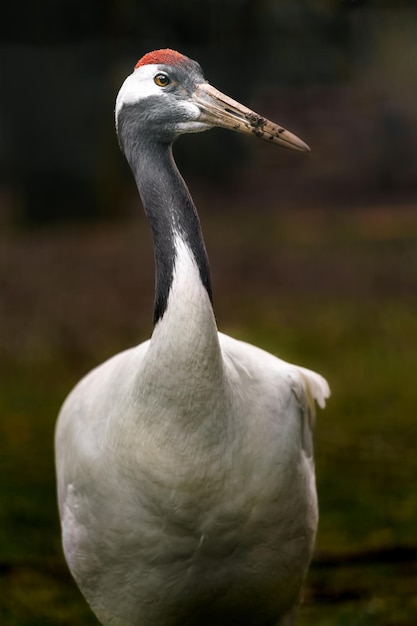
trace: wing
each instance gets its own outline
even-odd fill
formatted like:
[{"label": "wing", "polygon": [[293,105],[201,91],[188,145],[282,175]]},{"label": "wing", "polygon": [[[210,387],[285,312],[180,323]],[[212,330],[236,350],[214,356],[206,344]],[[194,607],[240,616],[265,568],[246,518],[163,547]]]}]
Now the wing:
[{"label": "wing", "polygon": [[303,367],[286,362],[255,346],[232,338],[219,332],[219,338],[225,360],[244,375],[248,380],[265,379],[270,380],[270,386],[277,388],[278,394],[284,402],[288,394],[292,394],[298,403],[302,420],[302,446],[308,456],[312,458],[312,435],[315,419],[315,403],[321,408],[325,408],[326,400],[330,395],[330,388],[324,377],[313,371]]}]

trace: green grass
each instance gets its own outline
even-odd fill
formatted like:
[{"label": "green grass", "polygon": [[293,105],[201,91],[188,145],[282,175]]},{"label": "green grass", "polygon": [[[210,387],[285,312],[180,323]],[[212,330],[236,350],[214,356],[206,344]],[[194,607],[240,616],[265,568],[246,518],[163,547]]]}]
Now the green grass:
[{"label": "green grass", "polygon": [[[257,216],[243,215],[237,232],[234,221],[219,214],[203,218],[213,270],[216,312],[221,330],[257,344],[284,358],[321,371],[328,379],[333,392],[325,411],[318,411],[315,441],[317,476],[321,515],[316,557],[307,582],[299,626],[400,626],[417,623],[417,563],[410,550],[417,545],[417,456],[415,452],[417,389],[417,220],[411,211],[383,210],[350,214],[312,213]],[[109,225],[85,230],[54,231],[17,236],[5,241],[0,277],[8,303],[0,308],[0,323],[3,330],[0,374],[0,625],[10,626],[97,624],[71,579],[62,558],[56,508],[53,457],[53,429],[59,407],[70,388],[84,372],[114,352],[145,338],[150,326],[152,299],[152,272],[149,241],[137,252],[138,227]],[[374,555],[409,546],[411,557],[386,560]]]}]

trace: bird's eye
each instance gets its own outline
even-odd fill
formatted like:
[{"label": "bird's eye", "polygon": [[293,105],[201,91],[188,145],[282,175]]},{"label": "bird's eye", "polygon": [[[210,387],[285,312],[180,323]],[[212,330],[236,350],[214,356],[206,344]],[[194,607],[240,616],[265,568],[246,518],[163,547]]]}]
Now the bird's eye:
[{"label": "bird's eye", "polygon": [[155,84],[160,87],[165,87],[169,85],[171,81],[167,75],[163,73],[159,73],[155,75],[154,80]]}]

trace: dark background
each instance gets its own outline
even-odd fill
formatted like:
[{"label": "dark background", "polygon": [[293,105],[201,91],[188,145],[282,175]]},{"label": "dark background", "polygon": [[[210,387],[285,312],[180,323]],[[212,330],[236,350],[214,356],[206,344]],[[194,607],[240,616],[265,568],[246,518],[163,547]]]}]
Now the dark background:
[{"label": "dark background", "polygon": [[[412,196],[416,185],[416,32],[417,8],[414,2],[315,0],[188,1],[124,2],[78,1],[25,2],[3,3],[0,31],[0,166],[1,220],[7,223],[122,216],[126,211],[125,193],[131,178],[120,157],[111,119],[116,92],[140,55],[159,47],[175,47],[200,62],[209,80],[219,88],[298,131],[315,148],[312,157],[301,170],[292,158],[286,179],[288,195],[299,204],[345,206],[364,201],[364,192],[370,199]],[[205,182],[240,186],[242,168],[248,164],[251,150],[260,150],[234,136],[216,132],[193,141],[181,141],[177,151],[187,178]]]},{"label": "dark background", "polygon": [[68,391],[87,371],[115,353],[147,338],[151,332],[154,269],[151,237],[130,172],[120,152],[114,130],[113,110],[117,91],[139,57],[154,48],[173,47],[199,61],[212,85],[297,134],[313,148],[310,154],[295,153],[219,129],[179,139],[174,152],[199,209],[210,258],[217,318],[220,330],[256,344],[288,360],[316,369],[327,377],[333,391],[327,409],[318,413],[315,448],[321,517],[316,552],[305,590],[299,626],[410,626],[417,623],[417,457],[415,453],[417,390],[417,167],[417,4],[412,0],[251,0],[120,2],[77,1],[31,2],[3,2],[0,17],[0,625],[7,626],[83,625],[96,623],[71,579],[62,556],[55,494],[53,435],[56,416]]}]

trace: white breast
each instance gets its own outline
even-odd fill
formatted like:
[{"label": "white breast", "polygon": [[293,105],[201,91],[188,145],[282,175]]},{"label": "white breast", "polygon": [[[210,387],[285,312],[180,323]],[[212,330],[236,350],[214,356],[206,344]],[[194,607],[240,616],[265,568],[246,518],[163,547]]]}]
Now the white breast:
[{"label": "white breast", "polygon": [[[58,483],[65,552],[71,571],[90,604],[104,624],[165,624],[161,616],[179,599],[202,597],[212,589],[221,589],[223,599],[229,588],[231,603],[243,578],[262,604],[272,600],[261,596],[260,581],[274,580],[274,606],[294,603],[311,555],[317,521],[317,512],[313,460],[308,456],[313,397],[322,402],[329,389],[321,376],[285,363],[256,348],[219,334],[224,366],[224,383],[207,408],[207,415],[193,426],[188,413],[180,429],[172,423],[179,413],[175,398],[146,398],[147,388],[139,388],[136,374],[146,360],[150,342],[114,357],[83,380],[64,405],[57,429]],[[216,606],[216,592],[209,602]]]}]

